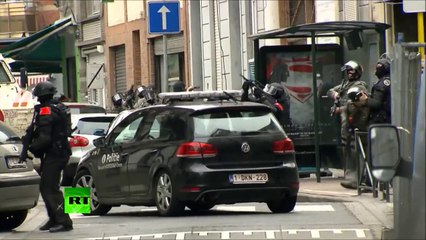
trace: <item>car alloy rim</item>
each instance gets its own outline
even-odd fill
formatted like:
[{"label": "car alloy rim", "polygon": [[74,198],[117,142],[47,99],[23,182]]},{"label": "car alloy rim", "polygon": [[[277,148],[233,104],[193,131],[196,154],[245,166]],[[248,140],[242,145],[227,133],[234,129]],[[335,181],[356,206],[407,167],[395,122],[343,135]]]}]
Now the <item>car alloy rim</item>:
[{"label": "car alloy rim", "polygon": [[166,173],[162,174],[158,180],[157,187],[157,198],[158,204],[161,209],[166,210],[169,208],[171,200],[172,194],[172,188],[171,181],[170,177]]},{"label": "car alloy rim", "polygon": [[84,175],[80,177],[77,182],[76,187],[81,187],[90,188],[91,190],[90,199],[91,197],[91,209],[92,211],[97,209],[99,205],[98,199],[95,186],[94,184],[93,177],[89,175]]}]

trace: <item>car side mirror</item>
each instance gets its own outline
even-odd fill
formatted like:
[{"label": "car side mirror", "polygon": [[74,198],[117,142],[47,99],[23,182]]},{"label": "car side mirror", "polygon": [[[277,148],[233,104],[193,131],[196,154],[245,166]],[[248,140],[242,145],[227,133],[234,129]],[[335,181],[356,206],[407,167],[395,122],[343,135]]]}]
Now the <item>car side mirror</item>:
[{"label": "car side mirror", "polygon": [[374,177],[380,181],[385,182],[389,182],[396,174],[397,168],[399,164],[401,158],[400,153],[400,143],[398,131],[398,128],[392,125],[388,124],[376,124],[370,126],[368,133],[369,149],[369,154],[372,167],[372,173]]},{"label": "car side mirror", "polygon": [[93,140],[93,143],[95,147],[103,147],[107,144],[106,143],[105,137],[101,136],[103,137],[100,137],[96,139]]}]

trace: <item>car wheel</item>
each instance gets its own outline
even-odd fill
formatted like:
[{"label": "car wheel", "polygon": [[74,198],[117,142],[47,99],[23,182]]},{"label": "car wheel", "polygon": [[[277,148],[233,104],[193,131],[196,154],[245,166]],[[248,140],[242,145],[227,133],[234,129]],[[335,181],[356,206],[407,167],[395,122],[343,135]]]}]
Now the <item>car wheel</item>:
[{"label": "car wheel", "polygon": [[215,206],[215,204],[213,203],[206,203],[192,202],[188,202],[186,205],[187,207],[193,211],[205,211],[209,210]]},{"label": "car wheel", "polygon": [[0,230],[11,230],[19,226],[25,221],[28,211],[29,210],[18,210],[20,211],[16,211],[4,212],[0,213]]},{"label": "car wheel", "polygon": [[172,178],[167,172],[163,171],[158,174],[155,179],[155,200],[158,212],[164,216],[172,216],[181,214],[183,212],[185,205],[180,201],[176,197],[176,193],[174,192]]},{"label": "car wheel", "polygon": [[274,213],[286,213],[291,212],[294,208],[296,204],[297,198],[297,196],[291,196],[280,200],[276,200],[268,201],[267,204],[268,208]]},{"label": "car wheel", "polygon": [[84,170],[77,173],[75,180],[73,184],[74,187],[86,187],[91,189],[91,194],[90,198],[91,202],[91,213],[89,214],[83,214],[86,215],[104,215],[108,213],[112,207],[113,206],[106,205],[99,203],[97,195],[96,187],[95,186],[93,176],[91,176],[90,172]]}]

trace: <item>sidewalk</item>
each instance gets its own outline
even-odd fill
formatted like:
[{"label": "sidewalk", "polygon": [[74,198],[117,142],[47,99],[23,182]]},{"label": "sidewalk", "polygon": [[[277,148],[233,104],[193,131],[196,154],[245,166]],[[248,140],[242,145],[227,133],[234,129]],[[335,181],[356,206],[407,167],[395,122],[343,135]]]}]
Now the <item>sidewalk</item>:
[{"label": "sidewalk", "polygon": [[379,192],[379,197],[374,198],[372,193],[363,193],[360,195],[357,194],[357,190],[343,188],[340,183],[344,178],[338,174],[334,174],[330,177],[322,177],[320,182],[318,183],[315,176],[312,176],[308,178],[300,178],[300,186],[298,198],[298,202],[342,202],[359,220],[365,224],[369,224],[373,222],[379,222],[384,228],[393,228],[393,199],[391,194],[390,202],[386,202],[382,197],[381,192]]}]

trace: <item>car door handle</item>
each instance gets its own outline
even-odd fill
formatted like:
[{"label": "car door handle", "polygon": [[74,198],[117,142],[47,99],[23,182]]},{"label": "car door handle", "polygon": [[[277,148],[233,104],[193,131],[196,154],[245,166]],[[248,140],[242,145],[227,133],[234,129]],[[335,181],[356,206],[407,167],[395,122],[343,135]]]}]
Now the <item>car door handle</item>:
[{"label": "car door handle", "polygon": [[150,153],[154,153],[158,152],[158,149],[154,149],[149,152]]}]

